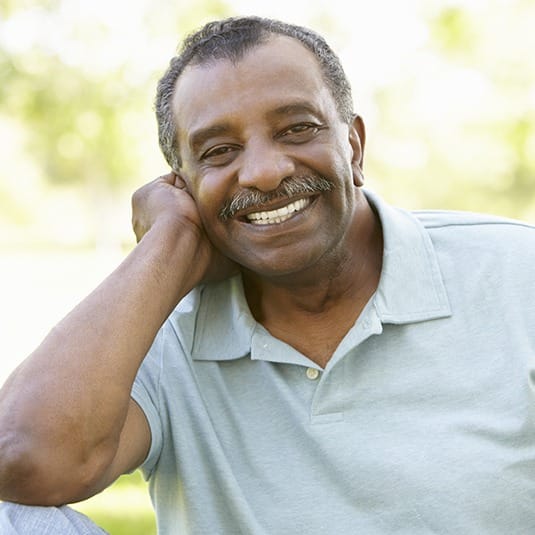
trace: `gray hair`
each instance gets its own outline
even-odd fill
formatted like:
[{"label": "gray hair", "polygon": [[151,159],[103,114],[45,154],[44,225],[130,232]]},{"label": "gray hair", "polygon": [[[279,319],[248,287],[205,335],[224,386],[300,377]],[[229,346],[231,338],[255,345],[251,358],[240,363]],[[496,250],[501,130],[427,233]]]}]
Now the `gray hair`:
[{"label": "gray hair", "polygon": [[316,56],[326,85],[333,97],[341,119],[349,124],[354,117],[351,87],[339,59],[322,36],[307,28],[261,17],[249,16],[247,17],[233,17],[208,23],[199,30],[186,37],[179,50],[179,54],[171,59],[168,69],[158,83],[155,107],[158,129],[159,143],[163,154],[172,169],[177,170],[181,168],[177,135],[177,126],[175,122],[172,101],[177,80],[187,65],[203,65],[215,60],[226,59],[237,62],[252,48],[264,43],[274,34],[284,35],[298,40]]}]

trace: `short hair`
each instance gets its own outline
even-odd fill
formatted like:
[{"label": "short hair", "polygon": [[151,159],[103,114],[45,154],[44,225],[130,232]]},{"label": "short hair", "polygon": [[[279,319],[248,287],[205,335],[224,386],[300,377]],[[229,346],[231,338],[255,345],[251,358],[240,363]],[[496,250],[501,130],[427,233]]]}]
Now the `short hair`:
[{"label": "short hair", "polygon": [[172,103],[177,79],[188,65],[203,65],[215,60],[226,59],[237,62],[252,48],[268,41],[272,35],[283,35],[296,39],[314,54],[317,59],[326,85],[334,99],[337,110],[341,119],[349,124],[353,118],[353,103],[350,84],[338,57],[322,36],[307,28],[271,19],[254,16],[232,17],[207,23],[202,28],[186,37],[180,47],[178,55],[171,59],[167,70],[158,82],[155,109],[158,126],[159,143],[163,154],[172,169],[177,170],[181,167],[177,135],[177,126],[175,122]]}]

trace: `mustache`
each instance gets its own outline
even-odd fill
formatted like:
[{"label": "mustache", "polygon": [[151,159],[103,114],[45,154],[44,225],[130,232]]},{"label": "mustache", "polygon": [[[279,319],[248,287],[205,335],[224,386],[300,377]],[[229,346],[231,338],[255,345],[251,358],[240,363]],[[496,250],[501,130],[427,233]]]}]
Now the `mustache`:
[{"label": "mustache", "polygon": [[231,218],[240,211],[255,207],[259,207],[273,201],[287,198],[290,199],[296,196],[304,194],[311,194],[331,191],[335,189],[334,183],[322,176],[306,175],[299,175],[285,178],[276,189],[268,192],[264,192],[257,189],[244,189],[239,191],[231,198],[226,201],[219,213],[219,218],[224,221]]}]

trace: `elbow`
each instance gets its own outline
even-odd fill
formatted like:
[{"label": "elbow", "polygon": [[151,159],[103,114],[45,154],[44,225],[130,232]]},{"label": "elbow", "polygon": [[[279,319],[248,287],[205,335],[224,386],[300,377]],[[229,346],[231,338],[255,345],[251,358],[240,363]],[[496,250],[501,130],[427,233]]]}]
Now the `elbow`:
[{"label": "elbow", "polygon": [[55,451],[48,453],[45,449],[29,445],[27,438],[14,435],[10,436],[5,435],[0,438],[0,500],[14,502],[29,505],[52,506],[58,506],[86,499],[99,491],[98,484],[104,470],[102,464],[94,461],[89,462],[69,462],[69,455],[63,451]]},{"label": "elbow", "polygon": [[32,494],[35,489],[34,485],[35,481],[36,468],[34,465],[34,458],[24,445],[24,441],[21,437],[14,433],[4,433],[0,440],[0,500],[37,505],[32,499]]}]

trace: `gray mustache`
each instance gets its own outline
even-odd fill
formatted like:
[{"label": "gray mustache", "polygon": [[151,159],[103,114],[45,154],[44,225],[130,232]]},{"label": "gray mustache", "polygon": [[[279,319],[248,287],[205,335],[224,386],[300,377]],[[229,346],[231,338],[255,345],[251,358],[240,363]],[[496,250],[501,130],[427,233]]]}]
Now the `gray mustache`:
[{"label": "gray mustache", "polygon": [[255,189],[245,189],[241,190],[230,199],[226,201],[219,213],[219,218],[224,221],[231,218],[240,211],[254,207],[259,207],[273,201],[286,198],[290,199],[296,196],[304,194],[311,194],[332,191],[335,187],[333,183],[324,177],[318,176],[303,175],[289,177],[284,179],[276,190],[265,192]]}]

